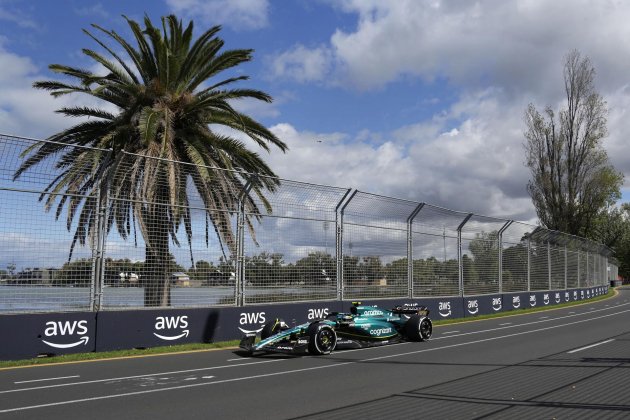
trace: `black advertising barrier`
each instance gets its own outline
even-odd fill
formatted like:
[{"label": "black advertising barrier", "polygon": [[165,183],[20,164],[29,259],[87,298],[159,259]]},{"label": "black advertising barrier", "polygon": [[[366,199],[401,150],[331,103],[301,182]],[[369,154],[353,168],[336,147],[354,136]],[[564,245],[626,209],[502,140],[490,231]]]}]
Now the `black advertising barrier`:
[{"label": "black advertising barrier", "polygon": [[240,338],[247,332],[259,332],[265,323],[275,318],[280,318],[289,324],[301,323],[310,320],[325,317],[329,312],[339,311],[342,304],[338,301],[290,304],[257,305],[253,306],[191,309],[160,309],[125,311],[100,312],[98,316],[98,329],[96,351],[102,351],[133,348],[142,348],[190,343],[226,341]]},{"label": "black advertising barrier", "polygon": [[185,309],[181,310],[161,309],[123,311],[104,311],[98,313],[97,322],[97,330],[96,351],[105,351],[122,349],[154,347],[177,344],[207,342],[212,342],[219,326],[219,321],[223,308],[205,308],[203,309]]},{"label": "black advertising barrier", "polygon": [[[265,323],[276,318],[281,318],[291,326],[324,317],[333,312],[349,312],[352,301],[322,301],[313,302],[273,304],[238,307],[225,307],[190,309],[155,309],[119,311],[0,315],[0,360],[24,359],[44,354],[64,354],[148,347],[200,342],[214,342],[238,339],[248,332],[259,332]],[[371,299],[361,300],[363,305],[375,305],[386,310],[402,304],[417,304],[427,306],[432,320],[461,318],[493,313],[545,306],[590,299],[608,292],[608,286],[564,290],[525,292],[478,296],[410,299],[406,298],[390,299]]]},{"label": "black advertising barrier", "polygon": [[608,285],[585,288],[549,291],[538,291],[511,293],[507,293],[500,295],[490,295],[470,296],[464,297],[461,303],[463,306],[463,313],[465,317],[471,317],[505,311],[551,306],[563,303],[578,301],[589,299],[608,293]]},{"label": "black advertising barrier", "polygon": [[468,296],[463,299],[465,317],[472,317],[480,315],[485,315],[500,312],[524,309],[554,305],[563,301],[563,291],[537,291],[499,294],[493,295]]},{"label": "black advertising barrier", "polygon": [[95,351],[96,313],[92,312],[73,312],[71,313],[20,314],[0,316],[0,336],[2,340],[0,344],[0,360],[7,360],[31,358],[41,355],[55,355],[90,352]]},{"label": "black advertising barrier", "polygon": [[463,310],[466,317],[482,315],[487,315],[503,311],[503,297],[499,294],[491,294],[493,295],[469,296],[463,298]]}]

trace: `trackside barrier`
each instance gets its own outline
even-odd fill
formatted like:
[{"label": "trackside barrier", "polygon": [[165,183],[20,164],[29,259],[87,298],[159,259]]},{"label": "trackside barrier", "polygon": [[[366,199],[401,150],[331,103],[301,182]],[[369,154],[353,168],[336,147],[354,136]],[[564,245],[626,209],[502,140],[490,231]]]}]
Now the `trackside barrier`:
[{"label": "trackside barrier", "polygon": [[[0,134],[0,314],[135,310],[159,307],[179,310],[338,300],[459,298],[510,293],[596,287],[617,279],[618,264],[606,246],[581,238],[516,221],[442,208],[431,204],[383,196],[354,189],[312,184],[125,153]],[[173,201],[173,175],[186,195]],[[98,162],[109,169],[93,174],[93,166],[80,162]],[[70,161],[79,164],[67,173],[63,172]],[[150,182],[156,188],[140,188]],[[49,157],[38,161],[39,152]]]},{"label": "trackside barrier", "polygon": [[[293,325],[322,318],[334,312],[347,312],[353,303],[349,301],[330,300],[298,303],[195,309],[170,309],[32,314],[0,315],[0,335],[3,339],[0,349],[0,360],[9,360],[31,358],[40,355],[53,355],[136,348],[142,348],[189,343],[213,342],[238,339],[246,332],[260,331],[265,323],[276,318],[283,318],[288,324]],[[476,296],[412,299],[379,299],[363,300],[363,304],[376,305],[384,310],[405,303],[418,303],[428,307],[434,320],[470,317],[529,308],[551,306],[562,303],[586,300],[608,293],[608,285],[585,288],[536,292],[508,293]]]},{"label": "trackside barrier", "polygon": [[97,329],[96,324],[97,313],[91,312],[67,312],[65,313],[30,314],[0,315],[0,336],[2,340],[0,344],[0,360],[12,360],[36,357],[40,355],[57,355],[90,352],[95,351],[96,333]]}]

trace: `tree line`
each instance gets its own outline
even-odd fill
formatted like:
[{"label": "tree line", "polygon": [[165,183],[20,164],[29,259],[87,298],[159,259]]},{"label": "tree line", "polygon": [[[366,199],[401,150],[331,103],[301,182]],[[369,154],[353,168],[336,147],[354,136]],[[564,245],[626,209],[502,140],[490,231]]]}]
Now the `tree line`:
[{"label": "tree line", "polygon": [[[294,262],[286,262],[283,253],[263,252],[245,257],[245,280],[247,286],[285,286],[336,287],[337,261],[333,255],[323,252],[312,252]],[[406,286],[408,274],[408,261],[405,256],[385,263],[380,256],[359,256],[343,255],[344,282],[348,286],[376,286],[401,287]],[[476,239],[472,240],[462,258],[462,269],[467,286],[497,285],[499,274],[499,245],[496,232],[479,234]],[[235,261],[231,258],[220,258],[218,262],[199,260],[187,268],[177,262],[171,253],[168,259],[168,275],[181,272],[190,279],[192,285],[203,286],[234,286],[236,279]],[[413,260],[413,276],[416,283],[428,291],[440,289],[457,292],[459,274],[459,265],[457,259],[441,259],[431,256]],[[106,285],[115,286],[146,285],[142,278],[151,272],[144,261],[106,258],[105,262],[104,281]],[[527,283],[527,244],[523,242],[503,248],[503,283],[505,288],[519,290]],[[65,264],[55,272],[53,285],[90,285],[93,267],[91,259],[80,259]],[[530,252],[530,266],[535,267],[546,267],[548,262],[545,244],[543,252]],[[123,273],[134,273],[140,278],[136,285],[124,280]],[[563,272],[561,278],[554,279],[557,283],[563,282],[564,276]],[[546,278],[539,287],[546,288],[547,284]]]}]

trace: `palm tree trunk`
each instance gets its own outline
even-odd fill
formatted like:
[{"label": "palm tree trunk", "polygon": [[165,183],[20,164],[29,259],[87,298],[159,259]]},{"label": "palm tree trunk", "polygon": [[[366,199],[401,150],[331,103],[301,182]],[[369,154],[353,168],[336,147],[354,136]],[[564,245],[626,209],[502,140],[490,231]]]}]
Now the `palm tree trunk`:
[{"label": "palm tree trunk", "polygon": [[147,307],[166,306],[171,306],[170,285],[170,281],[171,273],[168,272],[169,252],[169,235],[167,217],[167,209],[166,205],[158,204],[152,204],[147,212],[149,216],[147,219],[147,238],[145,250],[145,274],[142,282],[144,286],[144,304]]}]

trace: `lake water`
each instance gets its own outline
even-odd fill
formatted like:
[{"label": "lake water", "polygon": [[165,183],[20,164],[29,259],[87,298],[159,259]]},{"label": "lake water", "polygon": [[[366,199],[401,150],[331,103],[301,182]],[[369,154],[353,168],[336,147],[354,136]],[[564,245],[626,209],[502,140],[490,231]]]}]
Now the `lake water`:
[{"label": "lake water", "polygon": [[[0,313],[39,312],[71,311],[78,310],[90,310],[90,288],[84,287],[58,287],[42,286],[0,285]],[[217,286],[202,288],[171,288],[171,302],[173,307],[204,307],[229,304],[229,300],[234,298],[234,288]],[[121,309],[142,308],[144,303],[144,289],[139,287],[122,288],[118,287],[107,287],[103,290],[102,309]],[[291,295],[297,295],[307,293],[308,289],[296,287],[275,287],[271,288],[248,288],[246,292],[248,296],[260,297],[265,295],[281,293]],[[330,298],[334,298],[334,291],[327,290]],[[317,293],[321,295],[322,289]]]}]

